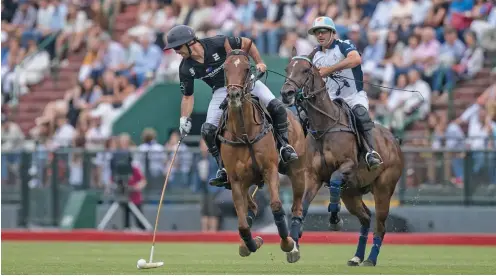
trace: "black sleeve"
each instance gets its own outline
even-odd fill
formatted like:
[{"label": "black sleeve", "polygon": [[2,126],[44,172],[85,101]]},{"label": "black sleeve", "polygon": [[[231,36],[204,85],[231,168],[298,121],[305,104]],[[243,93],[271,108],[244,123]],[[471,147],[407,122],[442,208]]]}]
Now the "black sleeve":
[{"label": "black sleeve", "polygon": [[192,75],[189,71],[188,66],[185,65],[183,60],[180,65],[179,72],[180,85],[181,93],[186,96],[190,96],[193,95],[194,91],[194,79]]},{"label": "black sleeve", "polygon": [[242,45],[242,38],[240,37],[229,37],[227,38],[232,49],[241,49]]}]

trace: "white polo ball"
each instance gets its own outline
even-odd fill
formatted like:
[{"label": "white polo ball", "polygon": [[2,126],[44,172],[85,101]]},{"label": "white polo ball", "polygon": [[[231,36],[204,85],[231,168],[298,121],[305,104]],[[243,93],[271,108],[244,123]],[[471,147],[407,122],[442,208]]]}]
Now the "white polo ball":
[{"label": "white polo ball", "polygon": [[144,267],[146,264],[146,260],[144,259],[139,259],[137,263],[137,267],[138,269]]}]

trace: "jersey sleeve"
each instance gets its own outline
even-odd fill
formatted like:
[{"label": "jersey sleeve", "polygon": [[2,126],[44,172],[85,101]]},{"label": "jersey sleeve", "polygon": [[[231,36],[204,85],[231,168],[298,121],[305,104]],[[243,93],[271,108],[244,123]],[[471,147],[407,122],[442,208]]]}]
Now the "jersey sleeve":
[{"label": "jersey sleeve", "polygon": [[355,45],[349,40],[343,40],[345,41],[340,41],[340,43],[338,45],[341,52],[345,57],[351,52],[354,51],[358,51]]},{"label": "jersey sleeve", "polygon": [[242,41],[241,37],[227,37],[227,38],[232,49],[241,49],[242,45]]},{"label": "jersey sleeve", "polygon": [[180,89],[182,94],[186,96],[189,96],[193,95],[194,91],[194,79],[186,65],[185,66],[184,61],[182,61],[180,66],[179,71]]}]

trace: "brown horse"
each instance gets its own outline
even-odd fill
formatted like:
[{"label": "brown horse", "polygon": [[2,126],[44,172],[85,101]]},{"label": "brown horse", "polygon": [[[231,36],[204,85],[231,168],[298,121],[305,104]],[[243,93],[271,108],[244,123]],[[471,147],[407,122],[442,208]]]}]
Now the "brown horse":
[{"label": "brown horse", "polygon": [[[260,103],[250,92],[254,84],[250,70],[250,62],[247,50],[227,49],[228,55],[224,66],[226,78],[227,96],[227,110],[222,118],[219,139],[222,143],[220,149],[222,158],[231,186],[233,199],[238,218],[239,233],[244,242],[240,245],[239,252],[240,256],[247,256],[256,251],[262,245],[263,241],[259,236],[253,239],[250,231],[251,223],[257,212],[257,207],[249,193],[250,186],[254,183],[258,185],[264,183],[268,185],[270,194],[270,205],[281,240],[280,247],[286,253],[288,262],[296,262],[300,257],[297,245],[289,234],[284,210],[279,195],[279,156],[276,145],[276,141],[266,112]],[[294,148],[299,157],[285,166],[284,173],[288,175],[292,183],[293,197],[292,213],[294,217],[302,217],[302,200],[305,187],[305,151],[306,147],[304,133],[298,119],[287,109],[289,126],[288,135],[289,142]]]},{"label": "brown horse", "polygon": [[[341,101],[333,101],[328,95],[324,80],[320,76],[318,69],[313,65],[312,60],[315,51],[308,56],[296,56],[296,51],[293,47],[292,58],[286,69],[288,77],[282,88],[281,93],[285,104],[293,104],[305,111],[308,118],[307,157],[308,162],[304,200],[303,219],[307,213],[309,205],[321,187],[323,182],[327,183],[330,193],[330,202],[328,210],[330,214],[330,224],[332,230],[339,230],[343,223],[338,215],[341,199],[350,213],[358,218],[361,224],[361,230],[357,250],[354,257],[348,261],[348,265],[353,266],[361,265],[368,266],[376,266],[377,259],[385,234],[385,222],[389,212],[391,198],[404,167],[404,161],[399,142],[395,138],[390,131],[379,125],[374,126],[373,133],[378,152],[383,158],[384,163],[377,170],[369,171],[361,153],[363,142],[355,123],[350,107]],[[371,213],[362,200],[362,196],[371,191],[374,197],[376,221],[372,249],[368,259],[364,261],[366,245],[371,221]],[[299,234],[301,238],[302,227]],[[299,238],[292,235],[293,239]]]}]

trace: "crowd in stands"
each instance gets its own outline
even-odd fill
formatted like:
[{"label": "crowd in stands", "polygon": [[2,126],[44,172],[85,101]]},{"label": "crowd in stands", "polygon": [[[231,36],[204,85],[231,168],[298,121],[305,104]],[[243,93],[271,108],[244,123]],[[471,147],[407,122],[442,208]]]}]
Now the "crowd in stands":
[{"label": "crowd in stands", "polygon": [[[432,103],[446,103],[458,81],[474,79],[483,67],[486,51],[496,43],[490,36],[496,31],[496,4],[494,0],[229,0],[152,0],[134,1],[138,8],[134,26],[118,38],[110,35],[107,15],[110,10],[120,13],[130,1],[96,0],[11,0],[2,2],[2,103],[10,97],[14,84],[19,84],[21,93],[29,93],[29,86],[41,82],[52,68],[67,66],[68,56],[79,53],[85,55],[73,88],[67,91],[64,98],[49,103],[37,121],[37,126],[28,134],[37,141],[35,148],[39,151],[68,147],[80,147],[95,150],[129,148],[132,144],[127,134],[118,138],[111,136],[111,126],[116,117],[132,104],[156,81],[178,81],[178,68],[182,58],[173,51],[162,51],[167,31],[176,24],[187,24],[196,29],[199,38],[219,34],[252,37],[262,54],[289,57],[294,46],[300,54],[309,53],[317,43],[306,31],[317,16],[330,16],[336,23],[338,38],[351,40],[361,53],[365,87],[373,107],[371,111],[376,121],[396,131],[401,130],[415,121],[430,119],[435,135],[454,134],[458,137],[484,136],[489,137],[496,135],[494,105],[484,106],[480,103],[495,102],[495,86],[491,86],[463,116],[449,123],[442,115],[432,112]],[[187,146],[183,145],[173,178],[178,183],[191,176],[189,171],[199,162],[193,160],[201,155],[189,155]],[[138,151],[172,149],[177,138],[176,132],[165,145],[157,142],[152,131],[148,129],[142,144],[137,147]],[[149,174],[159,183],[163,177],[169,156],[163,154],[157,155]],[[98,184],[108,180],[108,158],[100,154],[93,162],[100,172]],[[51,35],[57,36],[44,51],[37,51],[37,44]],[[78,170],[81,159],[73,158],[69,170]],[[74,171],[73,185],[82,182],[81,174]],[[446,140],[446,145],[440,145],[435,138],[433,146],[459,147]],[[464,122],[469,122],[468,133],[457,127]],[[454,182],[458,183],[463,176],[455,172]],[[479,144],[473,141],[470,148],[480,148]],[[483,147],[494,147],[494,143],[483,143]],[[394,88],[381,88],[370,83]]]}]

